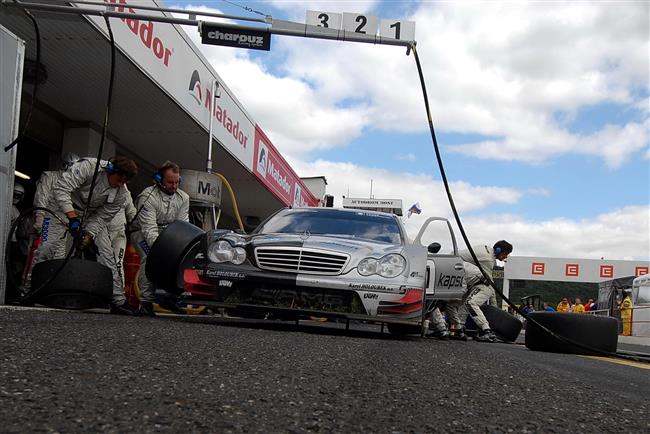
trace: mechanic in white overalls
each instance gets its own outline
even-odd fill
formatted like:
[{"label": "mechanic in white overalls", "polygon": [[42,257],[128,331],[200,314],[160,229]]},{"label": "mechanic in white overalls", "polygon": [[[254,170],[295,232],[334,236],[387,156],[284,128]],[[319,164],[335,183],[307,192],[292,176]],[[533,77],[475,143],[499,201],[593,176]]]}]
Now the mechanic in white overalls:
[{"label": "mechanic in white overalls", "polygon": [[[62,259],[65,255],[65,239],[48,242],[49,238],[49,227],[51,222],[57,218],[42,210],[36,210],[34,213],[34,231],[41,239],[42,244],[37,250],[34,257],[34,264],[47,260],[54,259]],[[47,207],[52,196],[54,186],[61,177],[63,172],[67,170],[80,159],[79,156],[73,153],[66,153],[62,156],[61,163],[61,170],[47,171],[43,172],[36,183],[36,189],[33,204],[34,207]],[[53,210],[63,221],[67,220],[65,215],[61,210]]]},{"label": "mechanic in white overalls", "polygon": [[[495,290],[485,279],[481,271],[475,264],[469,250],[463,250],[459,254],[464,263],[466,280],[469,294],[465,304],[468,312],[478,327],[478,335],[473,339],[483,342],[496,342],[497,338],[492,331],[488,322],[480,308],[484,303],[489,302],[492,306],[497,306]],[[505,260],[512,251],[514,247],[504,239],[494,244],[492,248],[486,245],[481,245],[473,246],[473,250],[483,271],[491,278],[497,259],[501,261]]]},{"label": "mechanic in white overalls", "polygon": [[134,223],[134,231],[131,238],[141,259],[140,271],[138,281],[140,292],[140,310],[141,314],[154,317],[153,303],[155,299],[155,289],[146,276],[145,269],[147,256],[151,247],[165,227],[176,220],[189,222],[189,198],[188,194],[179,189],[180,179],[180,167],[174,163],[167,161],[154,173],[153,177],[155,184],[143,190],[136,199],[137,216]]},{"label": "mechanic in white overalls", "polygon": [[[126,303],[121,279],[117,269],[108,231],[108,224],[125,206],[131,196],[125,184],[138,173],[135,162],[127,158],[118,156],[107,162],[101,163],[91,199],[86,215],[82,215],[87,207],[91,184],[97,160],[93,158],[82,159],[76,163],[67,171],[63,172],[59,180],[55,184],[47,208],[64,213],[68,221],[67,227],[54,218],[48,229],[48,239],[44,244],[58,242],[63,238],[67,239],[71,236],[81,249],[89,249],[96,245],[98,262],[108,267],[113,274],[113,293],[111,305],[111,313],[131,315],[135,313]],[[83,227],[80,225],[83,217]]]}]

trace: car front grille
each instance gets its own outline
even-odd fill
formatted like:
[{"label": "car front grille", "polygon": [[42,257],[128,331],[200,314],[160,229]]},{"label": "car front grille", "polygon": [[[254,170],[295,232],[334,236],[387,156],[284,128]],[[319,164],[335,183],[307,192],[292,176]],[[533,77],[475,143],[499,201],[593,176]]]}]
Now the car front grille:
[{"label": "car front grille", "polygon": [[340,275],[349,259],[349,255],[325,250],[307,248],[291,247],[259,247],[255,249],[255,257],[257,265],[260,269],[280,271],[294,273],[316,274],[323,275]]}]

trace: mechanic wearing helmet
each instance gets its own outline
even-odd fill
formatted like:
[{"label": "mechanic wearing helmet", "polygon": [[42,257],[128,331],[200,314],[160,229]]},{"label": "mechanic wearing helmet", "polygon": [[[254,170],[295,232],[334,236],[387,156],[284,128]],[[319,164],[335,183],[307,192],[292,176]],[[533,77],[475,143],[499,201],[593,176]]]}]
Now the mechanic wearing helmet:
[{"label": "mechanic wearing helmet", "polygon": [[479,330],[477,336],[473,339],[483,342],[495,342],[497,339],[492,331],[488,322],[480,308],[480,306],[487,302],[496,307],[496,295],[493,288],[485,279],[481,271],[482,269],[490,278],[497,260],[504,261],[512,251],[514,247],[504,239],[494,244],[492,248],[486,245],[481,245],[473,246],[473,250],[478,260],[481,269],[475,265],[469,250],[460,251],[460,257],[463,259],[465,268],[467,285],[469,294],[466,303],[466,307],[468,312],[478,327]]},{"label": "mechanic wearing helmet", "polygon": [[[188,194],[179,189],[180,179],[180,167],[173,162],[167,161],[153,175],[155,184],[143,190],[136,199],[137,216],[135,222],[132,240],[141,259],[141,263],[138,281],[141,301],[140,312],[144,315],[155,317],[153,306],[155,299],[154,288],[147,278],[145,273],[146,259],[150,248],[164,228],[174,221],[179,220],[189,222],[189,198]],[[177,309],[174,304],[165,307],[169,307],[173,310]]]},{"label": "mechanic wearing helmet", "polygon": [[[36,234],[40,236],[43,243],[36,252],[34,258],[34,264],[51,259],[59,259],[65,256],[65,241],[47,243],[50,224],[55,217],[41,210],[34,211],[34,223],[33,227]],[[35,194],[33,202],[33,207],[47,207],[51,197],[54,186],[61,176],[63,172],[69,169],[73,164],[79,160],[79,155],[72,153],[64,153],[61,159],[61,170],[49,171],[43,172],[37,181]],[[65,221],[66,217],[63,212],[59,211],[55,214],[60,218]]]},{"label": "mechanic wearing helmet", "polygon": [[[48,204],[48,208],[64,213],[68,220],[67,227],[53,220],[49,228],[48,243],[63,238],[68,231],[81,251],[96,250],[98,262],[106,266],[113,272],[113,293],[111,305],[111,313],[131,315],[135,313],[126,303],[121,279],[116,266],[107,228],[112,219],[125,207],[130,195],[125,183],[137,174],[137,167],[134,161],[124,157],[118,156],[109,161],[101,163],[92,193],[91,203],[88,203],[90,189],[97,161],[95,158],[86,158],[77,162],[68,170],[64,172],[54,186],[52,195]],[[83,217],[83,228],[80,224]],[[83,214],[87,207],[87,215]]]}]

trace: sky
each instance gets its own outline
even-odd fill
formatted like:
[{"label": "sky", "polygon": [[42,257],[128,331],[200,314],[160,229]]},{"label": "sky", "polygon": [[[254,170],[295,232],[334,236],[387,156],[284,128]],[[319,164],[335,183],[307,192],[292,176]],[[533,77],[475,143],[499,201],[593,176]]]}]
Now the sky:
[{"label": "sky", "polygon": [[[472,244],[491,244],[503,238],[515,245],[513,255],[601,259],[650,259],[650,2],[512,2],[324,1],[265,1],[245,2],[168,0],[165,5],[260,18],[259,12],[277,19],[305,22],[306,10],[361,13],[384,19],[414,20],[417,49],[423,68],[437,139],[456,205]],[[427,216],[452,217],[436,162],[414,57],[401,47],[273,36],[270,52],[201,45],[195,28],[186,29],[228,86],[300,176],[326,176],[328,190],[340,207],[342,197],[369,197],[372,182],[372,197],[402,199],[405,209],[418,202],[423,213],[403,219],[410,235],[414,236]]]}]

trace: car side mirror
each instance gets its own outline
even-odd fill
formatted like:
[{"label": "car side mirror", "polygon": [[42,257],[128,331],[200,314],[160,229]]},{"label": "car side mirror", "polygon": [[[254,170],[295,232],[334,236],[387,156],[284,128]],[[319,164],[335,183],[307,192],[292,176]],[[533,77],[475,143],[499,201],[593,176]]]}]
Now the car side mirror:
[{"label": "car side mirror", "polygon": [[439,252],[441,248],[441,244],[436,242],[429,244],[427,248],[429,253],[435,254]]}]

